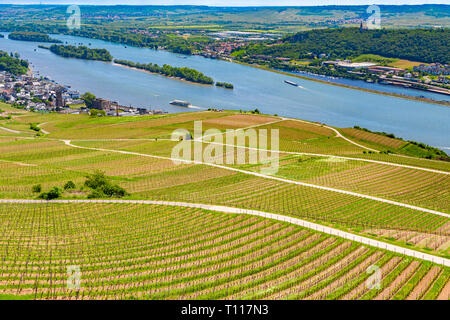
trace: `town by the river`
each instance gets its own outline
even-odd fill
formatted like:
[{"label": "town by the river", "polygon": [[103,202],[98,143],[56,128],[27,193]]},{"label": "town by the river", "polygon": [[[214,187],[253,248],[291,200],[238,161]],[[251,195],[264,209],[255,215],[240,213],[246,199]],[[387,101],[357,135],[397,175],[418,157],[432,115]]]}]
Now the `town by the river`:
[{"label": "town by the river", "polygon": [[[199,110],[173,106],[168,103],[175,99],[188,101],[194,106],[205,108],[244,110],[259,109],[262,113],[274,114],[325,123],[339,127],[352,127],[356,125],[375,131],[391,132],[404,139],[420,141],[446,150],[450,149],[450,108],[446,106],[382,95],[305,80],[234,63],[195,56],[188,56],[144,48],[137,48],[98,40],[62,35],[51,35],[64,43],[76,45],[81,44],[94,48],[106,48],[114,58],[143,63],[167,64],[179,67],[185,66],[196,69],[218,81],[233,83],[234,91],[212,86],[203,86],[119,66],[109,63],[60,57],[47,50],[38,48],[39,42],[14,41],[7,38],[0,38],[0,50],[19,53],[21,58],[29,60],[34,71],[83,93],[89,91],[102,98],[117,101],[121,104],[154,109],[162,109],[169,112],[184,112],[190,110]],[[449,100],[442,95],[374,84],[364,83],[366,88],[429,98],[437,100]],[[297,83],[298,87],[285,84],[285,80]]]}]

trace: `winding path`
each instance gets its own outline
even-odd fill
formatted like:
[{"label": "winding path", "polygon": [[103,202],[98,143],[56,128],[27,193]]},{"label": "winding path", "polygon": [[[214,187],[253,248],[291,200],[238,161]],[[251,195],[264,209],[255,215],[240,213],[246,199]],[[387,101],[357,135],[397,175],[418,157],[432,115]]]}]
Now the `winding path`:
[{"label": "winding path", "polygon": [[47,131],[42,128],[42,126],[48,123],[49,122],[45,122],[45,123],[38,124],[37,127],[41,129],[41,132],[45,134],[49,134],[50,132]]},{"label": "winding path", "polygon": [[292,224],[300,226],[320,232],[339,237],[374,247],[405,255],[415,258],[428,261],[445,266],[450,267],[450,260],[445,258],[432,255],[406,248],[346,232],[341,230],[325,226],[300,219],[277,214],[254,210],[243,209],[231,207],[181,202],[142,200],[53,200],[49,201],[41,200],[17,199],[0,199],[0,203],[33,204],[64,203],[104,203],[109,204],[113,203],[126,204],[137,204],[160,205],[196,208],[226,213],[239,214],[244,214],[262,217]]},{"label": "winding path", "polygon": [[0,127],[0,129],[11,133],[22,133],[24,132],[14,130],[7,128],[4,127]]},{"label": "winding path", "polygon": [[337,137],[341,138],[352,144],[364,149],[378,153],[379,151],[375,149],[370,148],[357,143],[349,139],[344,136],[336,129],[332,127],[325,125],[323,125],[306,121],[298,119],[292,118],[283,118],[283,120],[287,120],[300,122],[309,124],[323,127],[333,131],[334,133],[335,131],[336,137]]}]

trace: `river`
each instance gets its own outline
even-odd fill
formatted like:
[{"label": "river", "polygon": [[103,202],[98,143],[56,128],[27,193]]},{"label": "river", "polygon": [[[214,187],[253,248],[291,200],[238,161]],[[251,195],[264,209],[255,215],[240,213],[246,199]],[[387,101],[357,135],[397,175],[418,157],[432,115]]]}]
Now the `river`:
[{"label": "river", "polygon": [[[176,54],[165,51],[131,47],[104,41],[63,35],[51,36],[69,44],[83,44],[95,48],[106,48],[115,58],[147,63],[168,64],[174,66],[184,66],[196,69],[219,81],[232,83],[236,89],[230,90],[209,86],[202,86],[118,66],[108,63],[59,57],[47,50],[37,48],[39,43],[12,40],[0,37],[0,50],[19,53],[21,57],[30,61],[33,69],[61,84],[68,85],[81,92],[89,91],[100,97],[117,101],[122,104],[155,109],[162,109],[169,112],[184,112],[193,109],[171,106],[169,102],[175,99],[186,100],[198,107],[241,110],[252,110],[257,108],[264,113],[291,117],[320,122],[339,127],[350,127],[357,125],[371,130],[388,132],[409,140],[415,140],[443,148],[450,148],[450,108],[445,106],[381,95],[314,82],[224,61]],[[285,84],[284,79],[298,83],[300,88]]]}]

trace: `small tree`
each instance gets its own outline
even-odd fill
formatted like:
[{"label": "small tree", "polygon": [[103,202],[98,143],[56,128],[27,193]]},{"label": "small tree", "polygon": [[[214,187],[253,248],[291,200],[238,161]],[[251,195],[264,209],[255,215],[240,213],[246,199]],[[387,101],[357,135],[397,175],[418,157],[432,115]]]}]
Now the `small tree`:
[{"label": "small tree", "polygon": [[42,187],[41,184],[37,184],[39,185],[34,185],[32,188],[32,192],[35,193],[39,193],[42,191]]},{"label": "small tree", "polygon": [[87,176],[87,180],[85,182],[85,186],[94,189],[92,193],[88,195],[88,198],[94,198],[115,197],[123,197],[128,194],[125,189],[115,184],[112,184],[104,174],[104,173],[100,171],[96,171],[94,174]]},{"label": "small tree", "polygon": [[96,189],[108,183],[108,181],[104,173],[98,170],[94,172],[94,174],[89,175],[86,177],[87,179],[85,182],[85,186],[90,187],[88,188]]},{"label": "small tree", "polygon": [[74,182],[72,181],[68,181],[64,186],[64,190],[76,189],[75,188],[76,186]]},{"label": "small tree", "polygon": [[85,103],[88,108],[92,108],[93,107],[93,103],[96,98],[97,97],[93,94],[89,92],[86,92],[85,94],[81,96],[81,99],[83,99]]},{"label": "small tree", "polygon": [[33,123],[30,123],[29,125],[31,130],[35,131],[40,132],[41,129],[39,128],[37,124]]}]

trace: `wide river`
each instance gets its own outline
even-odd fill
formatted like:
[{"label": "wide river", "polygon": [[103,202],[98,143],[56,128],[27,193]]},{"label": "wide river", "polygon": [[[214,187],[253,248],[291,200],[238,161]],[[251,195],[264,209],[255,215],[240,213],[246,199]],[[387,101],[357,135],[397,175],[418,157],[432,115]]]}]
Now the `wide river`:
[{"label": "wide river", "polygon": [[[233,63],[196,56],[185,56],[163,51],[131,47],[98,40],[61,35],[52,36],[70,44],[83,44],[95,48],[106,48],[115,58],[147,63],[168,64],[174,66],[185,66],[199,70],[218,81],[234,83],[235,90],[229,90],[208,86],[202,86],[118,66],[108,63],[59,57],[47,50],[37,48],[38,43],[12,40],[0,37],[0,50],[19,53],[21,57],[30,60],[33,70],[62,84],[67,85],[81,92],[89,91],[100,97],[117,101],[122,104],[153,109],[162,109],[169,112],[184,112],[192,109],[171,106],[169,102],[175,99],[186,100],[197,106],[204,108],[211,108],[252,110],[257,108],[262,112],[320,122],[339,127],[351,127],[356,125],[378,131],[391,132],[401,137],[422,142],[443,148],[450,148],[450,107],[359,91],[296,78]],[[284,79],[298,83],[300,88],[285,84]],[[406,93],[408,89],[392,88],[396,92]]]}]

